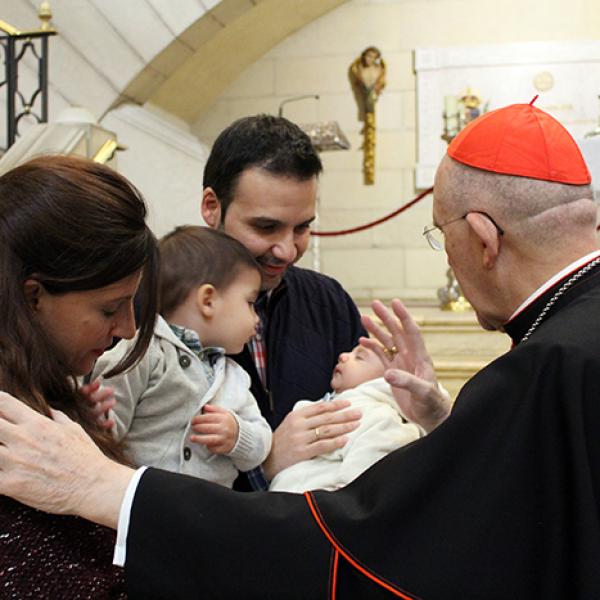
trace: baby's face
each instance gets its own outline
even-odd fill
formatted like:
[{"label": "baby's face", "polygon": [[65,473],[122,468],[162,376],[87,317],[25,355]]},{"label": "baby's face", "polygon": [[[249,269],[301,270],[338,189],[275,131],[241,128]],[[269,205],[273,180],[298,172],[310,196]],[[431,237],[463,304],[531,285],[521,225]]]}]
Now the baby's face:
[{"label": "baby's face", "polygon": [[259,319],[255,311],[254,306],[261,286],[261,277],[257,270],[249,268],[242,268],[233,281],[224,289],[215,291],[212,317],[205,327],[205,334],[202,340],[204,346],[222,346],[228,354],[236,354],[242,351],[246,343],[255,335]]},{"label": "baby's face", "polygon": [[373,379],[383,376],[385,369],[381,361],[374,352],[364,347],[357,345],[351,352],[341,353],[331,379],[331,386],[334,391],[339,393],[357,386]]}]

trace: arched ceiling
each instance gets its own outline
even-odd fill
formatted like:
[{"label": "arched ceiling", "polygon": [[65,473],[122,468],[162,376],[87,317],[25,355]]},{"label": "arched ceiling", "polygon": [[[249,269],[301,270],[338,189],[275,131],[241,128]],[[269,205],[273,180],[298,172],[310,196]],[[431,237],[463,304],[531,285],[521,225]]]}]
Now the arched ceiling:
[{"label": "arched ceiling", "polygon": [[[58,33],[50,42],[49,78],[50,118],[54,119],[67,106],[85,106],[99,121],[112,108],[129,100],[142,105],[149,101],[191,124],[247,67],[288,36],[347,0],[51,0],[52,22]],[[41,0],[1,0],[0,18],[20,30],[35,29],[39,24],[37,13]],[[37,64],[26,56],[18,76],[24,87],[35,87],[37,79]],[[5,106],[5,98],[0,93],[0,110]],[[4,125],[0,123],[2,138]]]},{"label": "arched ceiling", "polygon": [[266,52],[297,30],[346,1],[346,0],[222,0],[213,9],[203,15],[177,37],[161,52],[127,85],[118,101],[133,101],[140,104],[150,102],[189,123],[194,122],[218,97],[223,90],[243,71]]}]

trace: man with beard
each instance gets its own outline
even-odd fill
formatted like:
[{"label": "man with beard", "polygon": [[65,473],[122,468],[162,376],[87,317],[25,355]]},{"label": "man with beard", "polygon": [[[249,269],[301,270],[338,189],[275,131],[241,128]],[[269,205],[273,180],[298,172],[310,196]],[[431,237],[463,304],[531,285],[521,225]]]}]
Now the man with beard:
[{"label": "man with beard", "polygon": [[262,269],[263,291],[255,306],[260,320],[258,333],[239,355],[233,357],[251,376],[253,393],[263,415],[274,430],[272,450],[263,467],[240,477],[236,483],[236,489],[268,489],[268,480],[285,467],[341,447],[346,441],[345,435],[357,427],[360,416],[358,411],[339,411],[349,405],[345,402],[319,403],[291,413],[294,403],[303,398],[320,398],[330,390],[330,376],[340,354],[353,348],[365,331],[354,303],[337,281],[316,272],[294,266],[307,249],[310,238],[310,226],[315,217],[318,177],[322,169],[321,161],[307,135],[296,125],[281,117],[258,115],[237,120],[217,137],[205,166],[201,212],[208,226],[224,231],[248,247]]}]

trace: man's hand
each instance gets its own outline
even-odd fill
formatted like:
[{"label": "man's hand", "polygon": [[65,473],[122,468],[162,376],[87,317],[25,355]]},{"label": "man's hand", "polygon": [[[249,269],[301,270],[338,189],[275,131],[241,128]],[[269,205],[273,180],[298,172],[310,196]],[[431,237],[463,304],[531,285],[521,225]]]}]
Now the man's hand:
[{"label": "man's hand", "polygon": [[0,494],[6,495],[37,509],[58,514],[74,514],[116,529],[121,502],[133,471],[108,459],[80,427],[59,411],[52,411],[52,420],[38,413],[8,394],[0,392]]},{"label": "man's hand", "polygon": [[79,390],[84,399],[92,406],[92,411],[101,427],[110,431],[115,425],[115,420],[110,416],[110,412],[116,405],[116,400],[114,396],[114,389],[109,386],[103,386],[101,378],[96,378],[95,380],[87,384],[82,385]]},{"label": "man's hand", "polygon": [[[406,418],[422,426],[428,433],[448,417],[451,407],[451,399],[438,385],[432,361],[426,349],[420,330],[400,300],[396,299],[392,301],[393,314],[378,300],[372,303],[373,312],[383,321],[384,329],[366,315],[362,319],[363,324],[370,334],[382,344],[384,349],[373,339],[361,338],[360,343],[375,352],[380,358],[387,369],[384,376],[390,385],[400,409]],[[384,350],[393,348],[393,352]]]},{"label": "man's hand", "polygon": [[203,408],[203,413],[192,418],[192,428],[196,435],[191,435],[190,439],[193,442],[205,445],[209,451],[215,454],[226,454],[232,451],[237,441],[239,433],[239,426],[237,421],[230,411],[222,407],[214,405],[206,404]]},{"label": "man's hand", "polygon": [[282,470],[298,462],[318,456],[344,446],[348,439],[345,435],[358,427],[361,416],[360,410],[341,410],[350,406],[350,402],[346,400],[333,400],[329,402],[320,401],[288,413],[277,429],[273,432],[272,449],[263,466],[266,476],[271,479]]}]

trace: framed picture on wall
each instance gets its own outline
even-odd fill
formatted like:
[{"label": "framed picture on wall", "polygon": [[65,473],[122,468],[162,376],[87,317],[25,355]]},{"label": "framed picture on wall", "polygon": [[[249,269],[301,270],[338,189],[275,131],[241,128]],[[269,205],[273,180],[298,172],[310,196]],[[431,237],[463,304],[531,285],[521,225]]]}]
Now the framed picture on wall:
[{"label": "framed picture on wall", "polygon": [[[460,98],[470,90],[477,90],[483,109],[492,110],[509,104],[530,102],[535,95],[539,95],[535,105],[551,114],[565,126],[582,146],[586,146],[584,136],[597,127],[599,114],[600,74],[600,41],[583,42],[534,42],[464,47],[416,48],[415,53],[415,67],[417,78],[418,138],[416,177],[416,188],[432,187],[436,167],[446,151],[447,143],[443,138],[445,126],[444,116],[451,104],[448,98]],[[593,173],[597,165],[590,165]]]}]

